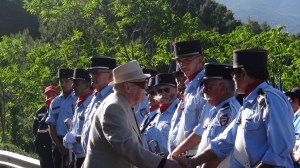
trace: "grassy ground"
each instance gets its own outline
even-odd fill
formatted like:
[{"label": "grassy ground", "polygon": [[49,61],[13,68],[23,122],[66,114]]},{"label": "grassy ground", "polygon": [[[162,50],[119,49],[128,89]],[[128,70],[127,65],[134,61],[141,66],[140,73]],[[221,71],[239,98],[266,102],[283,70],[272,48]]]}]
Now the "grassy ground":
[{"label": "grassy ground", "polygon": [[29,153],[22,149],[12,144],[8,144],[4,143],[5,144],[0,143],[0,150],[9,151],[15,153],[16,153],[29,157],[37,159],[38,158],[36,154],[34,153]]}]

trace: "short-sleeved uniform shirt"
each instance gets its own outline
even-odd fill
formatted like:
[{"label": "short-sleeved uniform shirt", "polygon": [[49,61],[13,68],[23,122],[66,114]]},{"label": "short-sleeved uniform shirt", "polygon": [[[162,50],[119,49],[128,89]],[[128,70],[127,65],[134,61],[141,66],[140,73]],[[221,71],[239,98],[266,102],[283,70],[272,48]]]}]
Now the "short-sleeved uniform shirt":
[{"label": "short-sleeved uniform shirt", "polygon": [[[77,104],[75,107],[75,111],[73,119],[73,127],[71,132],[75,135],[81,135],[83,126],[86,109],[90,102],[93,96],[93,95],[88,96],[78,108]],[[82,143],[75,142],[73,146],[73,153],[78,155],[80,154],[84,154],[83,148],[81,144]]]},{"label": "short-sleeved uniform shirt", "polygon": [[[290,154],[293,148],[295,141],[293,122],[293,110],[286,96],[280,91],[272,87],[265,82],[263,82],[258,86],[244,99],[244,103],[237,116],[234,122],[233,122],[217,137],[211,141],[211,149],[218,157],[223,158],[230,154],[230,167],[241,168],[245,166],[236,159],[243,156],[236,156],[234,148],[238,145],[237,139],[244,139],[243,146],[245,152],[248,156],[251,168],[261,162],[267,164],[279,167],[293,167],[292,159],[291,159]],[[260,99],[262,94],[263,98]]]},{"label": "short-sleeved uniform shirt", "polygon": [[210,116],[207,120],[204,125],[204,130],[201,141],[198,148],[197,154],[201,153],[210,143],[212,139],[216,137],[225,130],[225,129],[235,118],[241,106],[237,100],[236,101],[235,97],[231,97],[222,102],[218,105],[210,110]]},{"label": "short-sleeved uniform shirt", "polygon": [[[167,110],[162,113],[161,112],[159,108],[153,112],[151,113],[158,113],[148,126],[145,131],[142,135],[143,143],[145,148],[155,153],[155,145],[159,144],[159,152],[163,152],[166,155],[168,155],[168,146],[167,148],[168,142],[168,138],[169,132],[171,125],[171,120],[178,104],[179,100],[177,99],[173,101],[173,102],[168,108]],[[148,149],[150,145],[151,149]],[[152,141],[154,143],[149,143]]]},{"label": "short-sleeved uniform shirt", "polygon": [[63,136],[67,133],[67,129],[64,123],[65,119],[69,118],[72,119],[74,114],[77,97],[73,94],[75,93],[73,92],[66,97],[64,97],[62,93],[58,96],[54,98],[50,105],[49,111],[49,115],[46,120],[47,124],[51,124],[56,126],[56,135],[59,136]]},{"label": "short-sleeved uniform shirt", "polygon": [[103,100],[110,94],[113,92],[112,87],[110,86],[106,86],[106,87],[102,89],[98,94],[94,93],[92,99],[89,104],[87,108],[86,108],[84,120],[81,137],[81,143],[84,151],[86,154],[87,145],[90,131],[90,127],[95,114],[95,113]]},{"label": "short-sleeved uniform shirt", "polygon": [[144,101],[140,103],[134,107],[134,110],[138,124],[139,125],[141,125],[145,117],[149,114],[150,110],[150,107],[148,102],[148,98],[146,95]]}]

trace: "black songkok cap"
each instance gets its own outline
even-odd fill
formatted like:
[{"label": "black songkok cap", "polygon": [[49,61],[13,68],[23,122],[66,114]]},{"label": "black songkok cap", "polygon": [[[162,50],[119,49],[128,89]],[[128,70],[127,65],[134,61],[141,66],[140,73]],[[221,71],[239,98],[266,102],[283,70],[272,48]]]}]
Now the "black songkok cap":
[{"label": "black songkok cap", "polygon": [[202,49],[200,40],[190,40],[192,41],[187,41],[179,42],[175,43],[174,46],[175,59],[181,57],[187,57],[195,55],[202,55]]},{"label": "black songkok cap", "polygon": [[149,74],[152,76],[150,77],[155,77],[158,73],[158,72],[152,69],[142,68],[144,69],[142,69],[144,74]]},{"label": "black songkok cap", "polygon": [[77,80],[83,80],[89,82],[91,82],[91,79],[88,71],[84,69],[81,69],[78,68],[74,69],[73,77],[70,79]]},{"label": "black songkok cap", "polygon": [[176,62],[176,60],[175,59],[171,59],[170,62],[168,73],[170,73],[174,75],[174,77],[178,77],[180,74],[184,74],[183,73]]},{"label": "black songkok cap", "polygon": [[155,84],[155,77],[150,77],[148,81],[148,88],[152,88]]},{"label": "black songkok cap", "polygon": [[58,77],[59,79],[64,78],[71,78],[73,75],[73,71],[74,70],[65,68],[62,68],[58,69]]},{"label": "black songkok cap", "polygon": [[203,79],[213,79],[228,80],[232,80],[231,71],[232,67],[233,66],[229,64],[211,63],[206,63],[204,66],[205,72],[204,70],[204,75]]},{"label": "black songkok cap", "polygon": [[266,69],[267,67],[267,57],[268,53],[267,50],[261,49],[248,49],[244,50],[237,50],[233,51],[233,68],[241,68],[262,69]]},{"label": "black songkok cap", "polygon": [[168,73],[161,73],[163,74],[159,74],[155,76],[155,86],[162,85],[169,85],[175,87],[177,86],[175,79],[175,78],[172,74]]},{"label": "black songkok cap", "polygon": [[285,92],[285,95],[292,98],[292,99],[299,98],[300,98],[300,89],[298,88],[294,88],[289,92]]},{"label": "black songkok cap", "polygon": [[90,65],[89,70],[96,69],[113,70],[115,67],[116,69],[116,59],[114,58],[103,56],[92,56],[94,57],[90,57]]}]

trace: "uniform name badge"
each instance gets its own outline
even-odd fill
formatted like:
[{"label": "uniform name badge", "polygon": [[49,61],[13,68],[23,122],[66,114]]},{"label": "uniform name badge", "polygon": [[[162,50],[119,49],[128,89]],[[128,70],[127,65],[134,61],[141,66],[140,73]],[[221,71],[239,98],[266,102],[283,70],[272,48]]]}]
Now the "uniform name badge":
[{"label": "uniform name badge", "polygon": [[146,115],[147,117],[148,113],[148,112],[146,108],[144,108],[140,110],[140,113],[143,118],[145,118]]}]

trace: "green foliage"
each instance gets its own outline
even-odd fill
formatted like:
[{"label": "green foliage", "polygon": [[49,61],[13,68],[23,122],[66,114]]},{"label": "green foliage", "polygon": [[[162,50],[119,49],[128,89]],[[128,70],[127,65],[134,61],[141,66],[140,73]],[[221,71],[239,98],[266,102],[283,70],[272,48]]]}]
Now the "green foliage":
[{"label": "green foliage", "polygon": [[300,70],[300,61],[299,57],[300,45],[299,37],[282,32],[285,26],[280,26],[275,29],[271,29],[265,24],[259,25],[254,22],[249,24],[241,25],[239,21],[234,20],[232,13],[225,8],[210,0],[202,1],[173,1],[163,0],[159,1],[147,0],[83,0],[79,1],[65,0],[24,0],[24,8],[33,14],[39,16],[41,22],[40,29],[41,39],[33,39],[27,31],[10,36],[3,36],[0,42],[0,105],[1,141],[11,143],[27,151],[32,151],[33,136],[31,132],[31,125],[35,111],[43,104],[43,88],[48,85],[59,85],[56,77],[58,68],[64,67],[75,68],[87,68],[90,56],[97,55],[105,55],[115,57],[120,64],[127,62],[134,59],[138,60],[143,67],[155,69],[167,73],[169,61],[173,56],[173,44],[178,41],[194,39],[201,39],[203,47],[203,54],[206,62],[215,61],[225,63],[232,63],[232,51],[236,49],[255,48],[266,48],[269,52],[269,64],[270,80],[273,76],[275,81],[282,77],[285,91],[300,84],[299,78]]},{"label": "green foliage", "polygon": [[21,148],[12,144],[4,143],[0,143],[0,150],[9,151],[14,153],[18,153],[18,154],[33,158],[37,158],[36,159],[38,158],[37,154],[33,153],[29,152],[31,153],[29,153],[25,151],[23,151],[25,150]]}]

